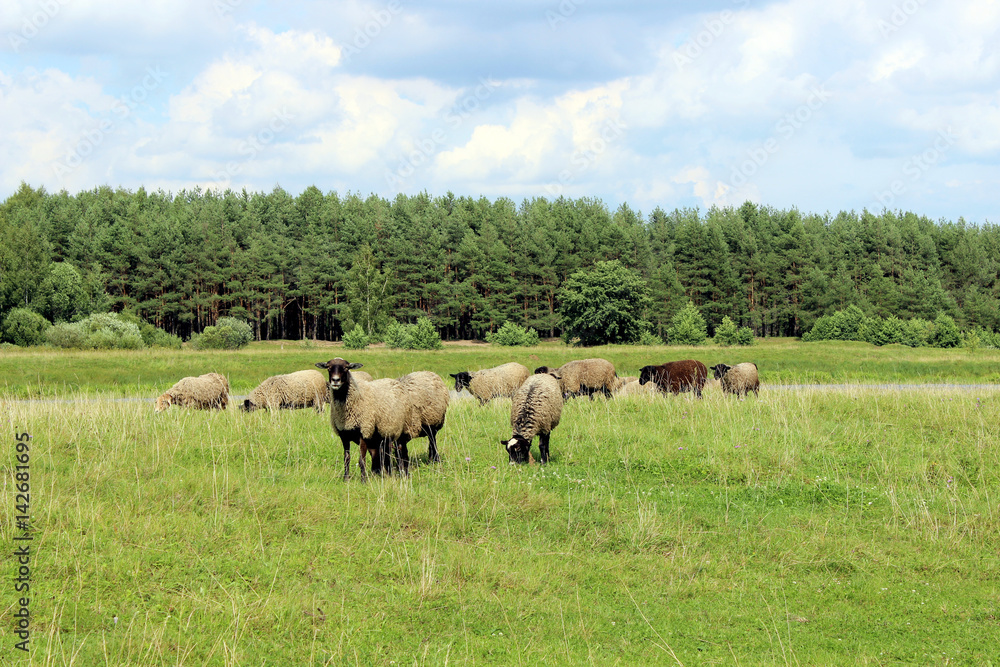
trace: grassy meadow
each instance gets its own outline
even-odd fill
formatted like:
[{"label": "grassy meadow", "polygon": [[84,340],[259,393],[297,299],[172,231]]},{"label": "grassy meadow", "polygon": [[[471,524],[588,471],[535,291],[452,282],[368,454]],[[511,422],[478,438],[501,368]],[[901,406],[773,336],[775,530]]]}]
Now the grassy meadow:
[{"label": "grassy meadow", "polygon": [[[926,350],[778,340],[747,349],[614,347],[580,350],[552,344],[516,351],[469,344],[426,353],[258,343],[241,352],[150,351],[126,353],[0,352],[0,416],[7,425],[0,529],[6,554],[13,553],[14,433],[32,433],[32,665],[387,665],[394,664],[797,665],[1000,665],[1000,394],[994,387],[889,388],[864,384],[994,384],[1000,376],[1000,351]],[[428,465],[425,439],[410,446],[418,461],[411,477],[342,481],[342,447],[332,439],[328,417],[309,410],[249,413],[171,410],[155,416],[151,399],[182,376],[216,370],[228,374],[235,394],[245,394],[267,375],[305,368],[338,355],[360,361],[378,378],[424,369],[446,374],[517,360],[531,367],[590,356],[608,357],[624,376],[647,364],[694,356],[707,364],[755,360],[765,384],[759,397],[734,401],[710,384],[701,402],[685,395],[569,400],[551,440],[551,464],[510,467],[498,439],[508,437],[510,401],[453,400],[439,444],[444,461]],[[13,559],[2,559],[4,609],[0,664],[15,664]],[[839,383],[847,387],[787,389],[777,384]]]}]

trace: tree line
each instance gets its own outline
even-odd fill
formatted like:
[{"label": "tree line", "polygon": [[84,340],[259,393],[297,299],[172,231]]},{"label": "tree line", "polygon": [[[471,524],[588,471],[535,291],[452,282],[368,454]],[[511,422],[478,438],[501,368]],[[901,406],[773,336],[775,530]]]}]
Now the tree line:
[{"label": "tree line", "polygon": [[368,333],[382,332],[393,319],[409,324],[426,315],[445,339],[483,338],[509,321],[554,337],[564,332],[559,291],[574,272],[614,259],[645,281],[651,299],[640,306],[654,333],[663,337],[676,313],[691,301],[705,319],[710,336],[726,317],[758,336],[801,336],[820,318],[856,305],[866,316],[933,319],[944,313],[964,328],[1000,329],[998,269],[1000,265],[1000,232],[996,225],[937,220],[902,211],[809,214],[746,203],[737,208],[653,210],[646,215],[624,203],[613,211],[598,198],[522,200],[399,194],[394,199],[322,191],[312,185],[295,197],[278,186],[269,192],[183,190],[175,194],[103,187],[72,194],[23,185],[0,205],[0,306],[5,314],[15,307],[31,308],[53,322],[77,320],[93,312],[127,311],[185,340],[228,315],[249,321],[256,339],[339,339],[358,324]]}]

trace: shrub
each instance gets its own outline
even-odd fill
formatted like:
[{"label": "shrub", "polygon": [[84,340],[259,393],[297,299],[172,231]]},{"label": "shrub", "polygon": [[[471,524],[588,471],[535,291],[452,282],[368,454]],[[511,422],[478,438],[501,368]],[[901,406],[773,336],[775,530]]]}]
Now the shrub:
[{"label": "shrub", "polygon": [[47,333],[47,338],[50,343],[60,347],[82,349],[143,349],[145,345],[138,326],[133,322],[114,313],[96,313],[76,323],[62,323],[51,328]]},{"label": "shrub", "polygon": [[368,338],[360,324],[356,324],[354,328],[348,333],[344,335],[343,340],[345,349],[358,350],[366,349],[369,343]]},{"label": "shrub", "polygon": [[928,341],[931,346],[943,348],[947,348],[958,347],[961,343],[961,334],[953,318],[943,313],[938,315],[933,324],[933,331]]},{"label": "shrub", "polygon": [[736,336],[736,344],[742,346],[752,346],[755,342],[755,336],[752,329],[747,326],[745,326],[738,329]]},{"label": "shrub", "polygon": [[27,308],[15,308],[10,311],[3,323],[3,340],[19,346],[27,346],[40,345],[46,341],[46,331],[51,328],[51,323],[43,316]]},{"label": "shrub", "polygon": [[507,346],[536,346],[539,342],[539,335],[535,329],[528,329],[507,320],[496,332],[487,334],[486,337],[487,342],[494,345]]},{"label": "shrub", "polygon": [[410,349],[412,345],[412,339],[409,332],[409,327],[392,318],[387,327],[383,338],[387,347],[395,349]]},{"label": "shrub", "polygon": [[668,339],[671,345],[700,345],[707,339],[707,328],[705,320],[693,302],[689,301],[687,305],[672,318],[670,327],[668,331]]},{"label": "shrub", "polygon": [[659,346],[664,344],[664,341],[658,336],[647,329],[641,335],[637,344],[644,346]]},{"label": "shrub", "polygon": [[442,348],[442,343],[438,332],[431,321],[428,317],[419,317],[416,324],[410,326],[409,333],[412,343],[411,349],[421,349],[430,350]]},{"label": "shrub", "polygon": [[191,341],[193,348],[198,350],[215,349],[238,349],[245,346],[251,341],[253,336],[251,327],[247,322],[233,317],[220,317],[215,326],[207,326],[200,334],[193,335]]},{"label": "shrub", "polygon": [[573,273],[565,280],[559,293],[560,311],[563,318],[563,339],[569,343],[578,340],[580,345],[625,344],[636,342],[650,324],[640,315],[652,306],[649,287],[640,275],[624,266],[617,260],[595,262],[593,266]]},{"label": "shrub", "polygon": [[737,335],[738,329],[736,325],[729,316],[725,316],[720,324],[716,329],[714,338],[714,342],[719,345],[725,346],[729,346],[737,344]]},{"label": "shrub", "polygon": [[933,323],[922,318],[914,318],[907,321],[904,329],[902,343],[911,347],[918,347],[927,345],[933,329]]},{"label": "shrub", "polygon": [[182,343],[180,337],[169,333],[151,324],[132,312],[126,311],[118,314],[119,319],[136,324],[139,329],[144,344],[148,347],[161,347],[175,349],[181,349]]}]

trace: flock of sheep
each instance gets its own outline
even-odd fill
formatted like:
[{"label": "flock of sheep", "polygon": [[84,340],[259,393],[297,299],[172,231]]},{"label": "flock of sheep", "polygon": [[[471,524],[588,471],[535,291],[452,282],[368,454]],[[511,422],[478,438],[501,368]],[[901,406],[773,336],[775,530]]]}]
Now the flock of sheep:
[{"label": "flock of sheep", "polygon": [[[366,459],[370,451],[372,473],[390,472],[393,460],[402,475],[409,474],[408,442],[416,438],[427,437],[429,460],[438,462],[437,433],[444,425],[450,393],[438,374],[421,370],[398,378],[373,379],[367,372],[358,370],[362,365],[337,358],[315,365],[328,373],[308,369],[268,378],[253,390],[240,408],[245,411],[313,407],[320,413],[329,402],[332,432],[341,439],[344,450],[344,480],[350,477],[350,445],[358,442],[360,453],[358,465],[362,479],[366,478]],[[516,361],[482,371],[453,373],[456,393],[466,389],[483,404],[495,398],[512,398],[511,437],[500,442],[506,449],[511,463],[528,463],[533,439],[538,435],[541,464],[548,462],[550,432],[559,424],[564,401],[573,396],[618,395],[657,391],[676,393],[691,391],[700,399],[709,369],[700,361],[686,360],[642,367],[639,377],[619,377],[611,361],[596,358],[571,361],[558,368],[540,367],[533,372]],[[217,372],[182,379],[156,399],[156,413],[172,405],[203,409],[226,409],[229,397],[229,382]],[[759,391],[758,369],[752,362],[733,365],[719,364],[711,368],[724,393],[742,396]]]}]

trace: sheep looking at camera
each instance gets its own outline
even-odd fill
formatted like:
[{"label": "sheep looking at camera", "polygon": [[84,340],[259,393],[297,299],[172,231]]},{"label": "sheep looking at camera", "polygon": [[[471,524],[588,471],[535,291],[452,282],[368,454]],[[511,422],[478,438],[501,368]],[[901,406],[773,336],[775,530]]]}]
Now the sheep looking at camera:
[{"label": "sheep looking at camera", "polygon": [[551,431],[559,424],[564,400],[561,386],[558,380],[550,374],[534,374],[524,382],[513,397],[510,423],[514,433],[510,439],[499,441],[507,448],[510,463],[527,463],[533,438],[539,435],[540,463],[547,463],[549,456],[549,440]]},{"label": "sheep looking at camera", "polygon": [[228,381],[225,377],[217,373],[208,373],[196,377],[192,376],[183,378],[156,399],[155,412],[162,412],[172,405],[201,409],[223,409],[227,407],[230,388]]},{"label": "sheep looking at camera", "polygon": [[512,362],[492,368],[473,372],[464,371],[451,374],[455,381],[455,391],[460,392],[466,388],[479,399],[481,406],[495,398],[503,398],[512,397],[519,387],[531,374],[528,368],[518,362]]},{"label": "sheep looking at camera", "polygon": [[340,357],[315,365],[327,370],[331,404],[331,424],[334,434],[340,437],[344,450],[344,480],[348,481],[350,474],[350,443],[359,442],[360,454],[358,465],[362,479],[366,478],[365,462],[368,451],[372,451],[372,472],[379,473],[383,470],[382,451],[402,438],[408,422],[413,423],[402,382],[395,379],[383,379],[359,382],[351,371],[361,367],[362,363],[350,363]]},{"label": "sheep looking at camera", "polygon": [[724,393],[737,395],[739,397],[745,396],[752,391],[755,395],[759,395],[759,376],[757,366],[749,361],[731,366],[721,363],[711,367],[715,379],[720,380],[720,384]]},{"label": "sheep looking at camera", "polygon": [[244,411],[249,412],[259,409],[292,409],[313,407],[320,413],[328,400],[326,382],[321,372],[314,370],[303,370],[287,374],[269,377],[254,389],[240,408]]}]

